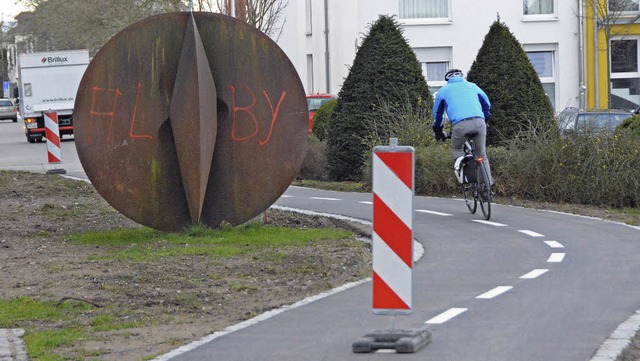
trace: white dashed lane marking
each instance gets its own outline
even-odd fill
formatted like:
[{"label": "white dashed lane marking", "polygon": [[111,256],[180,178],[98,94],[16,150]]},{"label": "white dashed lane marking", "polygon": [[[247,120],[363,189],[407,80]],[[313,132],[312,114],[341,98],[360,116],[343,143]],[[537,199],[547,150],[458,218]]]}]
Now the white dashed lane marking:
[{"label": "white dashed lane marking", "polygon": [[556,241],[552,240],[544,242],[551,248],[564,248],[564,246],[560,243]]},{"label": "white dashed lane marking", "polygon": [[514,287],[510,286],[499,286],[495,288],[476,297],[476,299],[492,299],[512,289]]},{"label": "white dashed lane marking", "polygon": [[442,324],[459,315],[463,313],[469,309],[466,308],[452,308],[431,319],[425,322],[425,324]]},{"label": "white dashed lane marking", "polygon": [[317,200],[321,200],[336,201],[341,201],[342,199],[335,198],[319,197],[309,197],[309,199]]},{"label": "white dashed lane marking", "polygon": [[416,210],[416,212],[425,213],[441,216],[452,216],[452,214],[445,213],[434,211],[426,210],[418,209],[420,210]]},{"label": "white dashed lane marking", "polygon": [[545,236],[541,234],[530,230],[519,230],[519,232],[523,233],[532,237],[543,237]]},{"label": "white dashed lane marking", "polygon": [[550,263],[557,263],[562,262],[565,256],[565,253],[552,253],[548,259],[547,262]]},{"label": "white dashed lane marking", "polygon": [[492,226],[501,227],[506,227],[507,225],[505,224],[494,222],[483,220],[473,220],[471,221],[475,222]]},{"label": "white dashed lane marking", "polygon": [[536,269],[532,271],[518,278],[523,279],[534,279],[549,271],[548,269]]},{"label": "white dashed lane marking", "polygon": [[360,201],[359,203],[368,205],[372,205],[374,203],[370,201]]}]

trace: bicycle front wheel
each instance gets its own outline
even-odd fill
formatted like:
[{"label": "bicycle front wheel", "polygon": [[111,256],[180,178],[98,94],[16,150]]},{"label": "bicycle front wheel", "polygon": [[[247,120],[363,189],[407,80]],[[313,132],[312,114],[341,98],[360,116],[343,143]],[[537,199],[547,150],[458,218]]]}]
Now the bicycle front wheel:
[{"label": "bicycle front wheel", "polygon": [[489,220],[491,216],[491,207],[492,199],[491,188],[491,184],[486,164],[483,162],[478,164],[477,171],[478,169],[477,177],[478,193],[478,197],[481,209],[484,216],[485,220]]}]

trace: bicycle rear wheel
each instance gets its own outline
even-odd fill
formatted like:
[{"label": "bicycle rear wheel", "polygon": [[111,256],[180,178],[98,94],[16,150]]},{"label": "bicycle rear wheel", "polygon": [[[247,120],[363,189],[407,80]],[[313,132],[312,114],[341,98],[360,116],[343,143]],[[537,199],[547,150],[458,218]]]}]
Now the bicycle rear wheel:
[{"label": "bicycle rear wheel", "polygon": [[476,191],[476,183],[464,183],[462,186],[464,198],[466,204],[471,214],[475,214],[477,209],[477,196],[475,195]]},{"label": "bicycle rear wheel", "polygon": [[478,164],[478,168],[477,166],[478,174],[477,172],[478,197],[481,209],[484,216],[485,220],[489,220],[491,216],[491,204],[492,202],[491,185],[487,169],[487,165],[483,162]]}]

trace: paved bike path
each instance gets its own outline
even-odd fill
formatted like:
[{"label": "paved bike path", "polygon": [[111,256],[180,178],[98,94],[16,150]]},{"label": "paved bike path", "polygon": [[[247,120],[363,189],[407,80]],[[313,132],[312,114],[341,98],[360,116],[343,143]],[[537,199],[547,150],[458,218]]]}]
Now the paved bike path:
[{"label": "paved bike path", "polygon": [[[640,308],[640,229],[598,220],[548,212],[496,205],[492,222],[479,222],[482,216],[468,214],[462,202],[445,199],[415,197],[414,237],[424,246],[425,255],[414,267],[414,314],[396,317],[395,328],[414,329],[427,324],[432,334],[432,342],[414,354],[403,354],[402,358],[408,360],[588,360],[613,331]],[[227,334],[209,337],[206,343],[189,345],[157,359],[188,360],[373,360],[390,358],[387,353],[355,354],[351,351],[352,342],[366,333],[392,327],[392,317],[374,315],[371,311],[371,282],[366,282],[343,291],[294,308]],[[300,208],[305,207],[327,212],[331,209],[345,215],[366,219],[370,213],[370,195],[325,193],[292,187],[277,205]]]}]

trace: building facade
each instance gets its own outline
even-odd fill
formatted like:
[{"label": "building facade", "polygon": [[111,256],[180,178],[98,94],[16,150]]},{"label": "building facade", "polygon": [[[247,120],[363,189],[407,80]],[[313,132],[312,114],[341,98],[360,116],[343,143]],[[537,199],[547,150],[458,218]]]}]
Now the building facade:
[{"label": "building facade", "polygon": [[[481,2],[468,0],[290,0],[286,12],[286,23],[278,42],[293,62],[308,93],[338,93],[353,61],[359,44],[368,31],[368,26],[377,20],[380,14],[395,15],[403,29],[405,37],[416,54],[432,93],[444,85],[443,76],[448,69],[455,68],[468,72],[492,23],[498,19],[507,26],[522,45],[537,72],[556,112],[568,107],[587,107],[585,100],[589,83],[585,76],[589,71],[586,67],[595,65],[585,60],[584,37],[586,12],[586,0],[533,0],[507,1],[489,0]],[[600,62],[599,67],[607,68],[606,62]]]},{"label": "building facade", "polygon": [[632,109],[640,107],[640,67],[639,63],[640,55],[640,14],[638,0],[584,0],[585,4],[583,21],[585,58],[586,78],[586,105],[587,109],[596,108],[609,108]]}]

